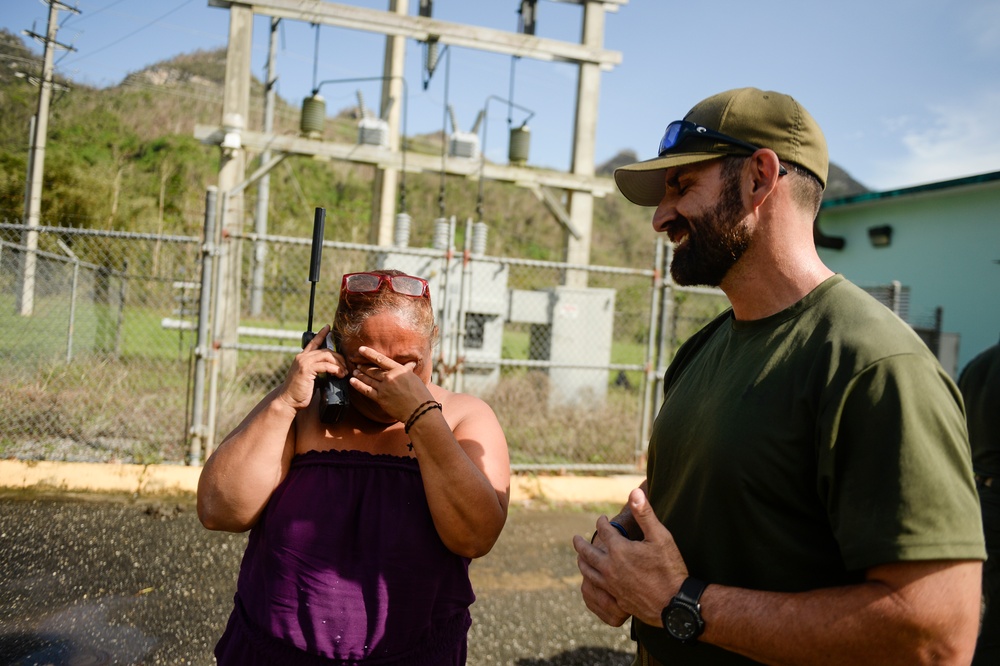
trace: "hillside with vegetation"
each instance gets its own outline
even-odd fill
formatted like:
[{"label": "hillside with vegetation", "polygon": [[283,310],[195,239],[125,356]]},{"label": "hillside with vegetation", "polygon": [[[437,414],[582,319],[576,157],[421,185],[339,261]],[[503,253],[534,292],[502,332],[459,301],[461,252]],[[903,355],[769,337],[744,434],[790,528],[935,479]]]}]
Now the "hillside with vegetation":
[{"label": "hillside with vegetation", "polygon": [[[217,180],[219,150],[194,139],[195,124],[219,124],[225,64],[225,50],[189,53],[130,74],[116,86],[98,89],[60,78],[51,106],[47,139],[41,218],[46,225],[152,233],[199,235],[202,227],[205,188]],[[374,169],[368,166],[295,157],[284,162],[271,173],[269,228],[276,235],[309,236],[314,206],[327,208],[327,239],[361,243],[368,239]],[[23,214],[30,120],[37,108],[39,61],[16,35],[0,30],[0,106],[5,120],[0,125],[0,220],[18,221]],[[484,183],[482,213],[491,230],[487,254],[553,260],[563,258],[563,232],[549,212],[530,192],[506,183]],[[594,264],[643,266],[649,263],[648,211],[631,205],[616,192],[595,202],[592,254]],[[429,246],[433,231],[432,220],[440,215],[441,175],[408,173],[405,178],[407,211],[413,216],[412,246]],[[476,216],[478,184],[465,179],[445,178],[445,213],[463,219]],[[356,109],[348,108],[327,119],[323,138],[352,142],[356,136]],[[275,133],[297,135],[300,107],[279,98],[275,110]],[[442,134],[407,137],[407,149],[440,155]],[[263,126],[263,84],[253,78],[249,127]],[[831,181],[831,194],[865,189],[837,168],[838,181]],[[636,159],[627,150],[597,169],[608,175],[617,164]],[[248,190],[247,210],[252,210],[254,190]],[[259,157],[251,155],[248,170],[257,167]]]}]

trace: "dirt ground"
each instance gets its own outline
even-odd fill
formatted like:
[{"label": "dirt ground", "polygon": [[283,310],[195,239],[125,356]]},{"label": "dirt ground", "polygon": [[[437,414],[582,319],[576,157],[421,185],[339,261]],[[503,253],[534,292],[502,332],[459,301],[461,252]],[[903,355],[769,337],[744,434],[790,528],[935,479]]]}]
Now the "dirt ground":
[{"label": "dirt ground", "polygon": [[[0,493],[0,665],[213,664],[212,649],[228,618],[246,535],[208,532],[198,522],[191,499],[141,500],[105,495],[66,494],[45,496],[18,491]],[[626,628],[607,628],[585,609],[579,593],[580,577],[571,543],[573,534],[591,534],[597,516],[612,508],[526,503],[512,506],[506,528],[491,554],[472,563],[471,574],[477,596],[469,640],[469,663],[523,666],[627,666],[634,650]]]}]

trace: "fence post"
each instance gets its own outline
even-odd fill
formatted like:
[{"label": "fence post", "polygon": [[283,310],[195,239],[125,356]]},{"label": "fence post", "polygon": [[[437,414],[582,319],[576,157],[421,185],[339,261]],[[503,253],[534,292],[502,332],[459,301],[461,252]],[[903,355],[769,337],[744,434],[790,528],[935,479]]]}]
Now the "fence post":
[{"label": "fence post", "polygon": [[[215,230],[215,254],[220,258],[211,281],[212,293],[211,340],[209,348],[210,352],[209,356],[210,364],[208,382],[208,400],[204,444],[206,458],[212,453],[215,445],[220,366],[226,361],[222,349],[227,303],[233,292],[226,290],[225,282],[232,277],[233,264],[232,251],[234,239],[227,238],[228,234],[225,224],[229,195],[225,191],[221,193],[219,207],[221,222]],[[235,374],[235,360],[232,369]],[[230,353],[237,354],[235,349]]]},{"label": "fence post", "polygon": [[73,265],[72,284],[70,295],[70,304],[68,328],[67,332],[66,363],[72,362],[76,307],[80,266],[80,262],[78,258],[64,241],[57,237],[56,242],[63,251],[71,260]]},{"label": "fence post", "polygon": [[891,284],[891,308],[894,313],[901,318],[903,317],[902,310],[902,287],[901,282],[897,280],[893,280]]},{"label": "fence post", "polygon": [[124,312],[126,300],[128,273],[128,261],[126,258],[123,262],[119,292],[118,315],[117,320],[114,351],[114,356],[116,360],[120,359],[121,351],[121,341],[124,322]]},{"label": "fence post", "polygon": [[662,236],[658,236],[655,246],[654,267],[646,356],[645,369],[643,380],[643,395],[641,411],[641,422],[639,440],[636,445],[635,460],[637,465],[641,462],[641,458],[648,446],[654,407],[653,393],[657,382],[657,357],[656,338],[664,279],[663,272],[663,255],[665,243]]},{"label": "fence post", "polygon": [[208,333],[210,308],[212,289],[213,258],[216,251],[215,236],[217,187],[211,186],[207,188],[204,230],[204,241],[202,247],[202,266],[196,346],[194,351],[195,357],[195,367],[192,391],[192,401],[191,422],[189,428],[190,442],[188,464],[194,466],[201,465],[202,446],[204,439],[204,391],[206,371],[206,358],[209,352],[209,337]]},{"label": "fence post", "polygon": [[68,330],[67,335],[66,363],[71,363],[73,356],[73,343],[75,323],[76,309],[80,263],[74,256],[73,261],[73,271]]},{"label": "fence post", "polygon": [[676,329],[675,305],[673,283],[669,272],[673,254],[673,246],[667,244],[661,269],[662,281],[662,290],[660,326],[658,331],[657,378],[655,395],[662,397],[663,391],[664,374],[673,354],[673,347]]},{"label": "fence post", "polygon": [[471,257],[472,237],[472,217],[467,217],[465,227],[465,241],[462,259],[462,275],[459,287],[459,299],[456,318],[457,326],[456,334],[455,385],[454,391],[460,392],[464,390],[465,369],[464,365],[465,357],[465,344],[467,332],[466,321],[470,301],[472,285],[472,261]]},{"label": "fence post", "polygon": [[[455,250],[455,231],[456,219],[454,215],[449,220],[439,219],[443,221],[440,226],[441,232],[447,227],[447,245],[443,248],[438,248],[446,251],[440,291],[440,310],[442,314],[439,323],[440,338],[436,382],[449,390],[455,390],[455,380],[453,375],[455,355],[455,347],[456,341],[453,337],[452,328],[455,328],[451,319],[453,305],[450,296],[451,273]],[[442,235],[438,240],[445,241]]]}]

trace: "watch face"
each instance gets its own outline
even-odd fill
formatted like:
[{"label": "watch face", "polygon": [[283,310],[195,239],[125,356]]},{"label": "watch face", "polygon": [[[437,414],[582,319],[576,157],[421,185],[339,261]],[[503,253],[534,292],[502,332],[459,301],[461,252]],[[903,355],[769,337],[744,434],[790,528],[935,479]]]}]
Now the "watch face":
[{"label": "watch face", "polygon": [[698,619],[694,612],[690,609],[682,606],[675,605],[668,608],[664,616],[664,623],[667,630],[672,636],[682,641],[692,639],[697,635],[699,627]]}]

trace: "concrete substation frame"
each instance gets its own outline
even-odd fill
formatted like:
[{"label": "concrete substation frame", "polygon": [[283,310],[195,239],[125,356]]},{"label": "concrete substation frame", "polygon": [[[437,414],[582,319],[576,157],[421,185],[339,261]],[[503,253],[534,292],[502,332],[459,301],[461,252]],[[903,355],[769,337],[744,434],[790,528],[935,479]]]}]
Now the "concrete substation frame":
[{"label": "concrete substation frame", "polygon": [[[387,118],[389,141],[388,147],[337,143],[304,137],[283,136],[250,130],[247,126],[250,105],[252,32],[254,14],[386,34],[386,53],[383,68],[382,109],[390,99],[401,99],[406,38],[539,60],[577,63],[579,70],[570,172],[485,163],[475,160],[406,153],[406,169],[515,183],[534,192],[563,226],[565,242],[564,262],[579,265],[589,265],[594,196],[602,197],[615,189],[612,179],[595,176],[595,146],[601,72],[621,63],[621,53],[603,49],[605,13],[615,12],[629,0],[551,0],[582,6],[584,12],[581,43],[573,43],[407,14],[409,0],[388,0],[387,12],[319,0],[208,0],[208,5],[230,10],[230,17],[221,126],[196,126],[195,136],[203,142],[220,146],[221,154],[218,182],[220,205],[219,239],[241,231],[244,218],[244,189],[288,155],[300,155],[370,164],[376,167],[370,241],[378,245],[391,246],[399,175],[403,162],[399,144],[400,104],[391,104]],[[219,276],[217,342],[235,344],[240,311],[240,259],[238,245],[218,257]],[[277,155],[247,178],[247,152]],[[564,287],[586,287],[587,272],[571,269],[564,272]],[[566,192],[566,207],[553,189]]]}]

